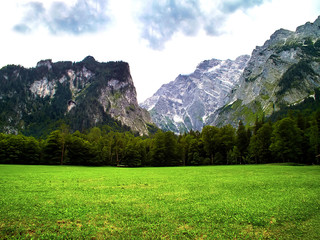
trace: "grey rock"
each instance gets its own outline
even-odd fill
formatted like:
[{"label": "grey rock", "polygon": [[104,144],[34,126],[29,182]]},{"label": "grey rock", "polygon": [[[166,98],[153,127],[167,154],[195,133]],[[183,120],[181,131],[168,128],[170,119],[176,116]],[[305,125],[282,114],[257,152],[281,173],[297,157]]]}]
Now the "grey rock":
[{"label": "grey rock", "polygon": [[99,125],[104,125],[116,120],[129,127],[141,135],[148,135],[148,124],[152,123],[151,117],[147,111],[139,107],[136,96],[136,90],[130,72],[129,65],[124,62],[118,62],[98,63],[94,58],[89,56],[82,61],[77,63],[67,62],[60,62],[54,63],[50,60],[43,60],[39,62],[35,68],[27,69],[20,66],[8,65],[0,70],[0,102],[1,106],[0,119],[0,131],[7,132],[18,132],[32,126],[33,132],[41,132],[42,128],[36,129],[39,122],[35,122],[39,116],[49,123],[53,125],[58,122],[67,122],[73,130],[84,130]]},{"label": "grey rock", "polygon": [[215,125],[220,126],[228,124],[236,126],[240,120],[247,124],[253,124],[256,117],[269,116],[280,109],[282,105],[288,106],[297,104],[309,97],[314,95],[315,89],[320,87],[320,15],[313,23],[309,22],[299,27],[294,31],[279,29],[261,46],[257,46],[252,52],[251,56],[240,56],[235,61],[227,60],[223,61],[215,59],[207,60],[200,63],[191,75],[180,75],[173,81],[164,85],[150,98],[140,105],[150,112],[153,120],[160,128],[178,133],[191,130],[201,130],[204,125]]},{"label": "grey rock", "polygon": [[274,112],[279,110],[282,105],[288,106],[296,104],[302,101],[306,98],[314,94],[314,89],[320,87],[320,66],[319,62],[320,54],[320,49],[316,49],[314,45],[320,38],[320,17],[313,23],[306,23],[305,25],[299,26],[295,32],[282,29],[278,30],[261,46],[253,50],[251,57],[240,78],[238,86],[230,96],[230,101],[222,108],[214,114],[212,124],[219,125],[231,124],[235,126],[240,119],[249,124],[253,124],[256,117],[269,116]]},{"label": "grey rock", "polygon": [[249,55],[243,55],[234,60],[226,60],[224,61],[216,59],[206,60],[200,63],[192,74],[188,75],[180,75],[173,81],[164,85],[150,98],[140,105],[145,108],[150,112],[153,122],[157,124],[160,128],[178,133],[193,130],[201,130],[204,125],[210,124],[209,116],[223,106],[228,102],[229,95],[233,88],[238,82],[244,68],[249,59]]}]

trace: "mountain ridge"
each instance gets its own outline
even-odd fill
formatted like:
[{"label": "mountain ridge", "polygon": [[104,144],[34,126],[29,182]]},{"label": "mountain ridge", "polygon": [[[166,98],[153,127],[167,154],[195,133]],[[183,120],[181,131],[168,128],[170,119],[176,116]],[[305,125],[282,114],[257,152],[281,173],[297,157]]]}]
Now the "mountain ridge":
[{"label": "mountain ridge", "polygon": [[320,87],[320,15],[313,23],[308,22],[305,24],[297,27],[295,32],[282,29],[277,30],[263,45],[255,48],[252,53],[251,57],[240,78],[238,87],[230,94],[230,102],[225,105],[226,106],[215,113],[213,124],[218,126],[230,123],[235,126],[240,119],[247,124],[253,124],[256,118],[263,115],[268,116],[278,111],[283,107],[298,103],[314,94],[315,90]]},{"label": "mountain ridge", "polygon": [[[303,25],[297,27],[295,31],[280,29],[274,32],[262,46],[257,46],[245,63],[231,81],[230,87],[224,93],[223,97],[219,99],[212,98],[211,102],[200,94],[201,85],[195,83],[194,79],[203,77],[203,67],[211,61],[209,60],[201,62],[193,73],[188,75],[180,75],[173,81],[161,87],[155,94],[140,105],[149,110],[153,120],[161,129],[173,131],[177,133],[190,130],[201,130],[204,125],[222,126],[228,124],[237,126],[240,119],[247,125],[253,124],[257,117],[268,116],[278,111],[285,106],[296,104],[313,95],[316,89],[320,88],[320,16],[312,23],[308,22]],[[223,87],[216,83],[225,78],[218,67],[222,60],[214,59],[218,63],[211,66],[217,73],[205,76],[207,81],[211,81],[203,91],[208,91],[219,88],[219,92]],[[197,98],[201,101],[191,111],[190,104],[179,96],[179,91],[183,92],[190,87],[194,92],[188,91],[189,98]],[[189,111],[190,115],[193,121],[188,121],[184,113]],[[179,102],[170,101],[178,98]],[[212,109],[212,105],[217,107]],[[207,105],[204,109],[203,105]]]},{"label": "mountain ridge", "polygon": [[139,105],[148,109],[154,122],[162,129],[172,131],[176,133],[193,130],[201,130],[204,125],[208,124],[209,118],[217,109],[223,106],[228,99],[228,94],[237,82],[246,63],[249,59],[249,55],[244,55],[232,60],[222,60],[214,59],[202,61],[198,65],[193,73],[186,75],[179,75],[175,80],[163,85],[155,94]]},{"label": "mountain ridge", "polygon": [[83,61],[77,62],[66,61],[53,63],[50,59],[39,61],[35,68],[25,68],[21,66],[11,65],[6,66],[0,69],[0,100],[1,104],[0,127],[3,132],[10,132],[14,133],[21,132],[40,135],[49,124],[53,128],[61,122],[67,123],[73,131],[78,130],[82,131],[98,125],[111,125],[116,128],[128,126],[133,131],[138,132],[142,135],[148,135],[148,124],[152,123],[150,116],[145,110],[140,108],[137,102],[136,91],[130,72],[129,64],[124,62],[113,62],[101,63],[96,61],[92,56],[88,56]]}]

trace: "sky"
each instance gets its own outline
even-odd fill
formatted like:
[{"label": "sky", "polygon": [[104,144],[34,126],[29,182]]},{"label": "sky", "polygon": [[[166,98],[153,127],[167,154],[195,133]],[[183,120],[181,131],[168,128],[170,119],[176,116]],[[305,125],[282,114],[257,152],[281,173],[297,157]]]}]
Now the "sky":
[{"label": "sky", "polygon": [[138,102],[141,102],[150,97],[164,84],[174,80],[180,74],[188,74],[194,71],[196,67],[201,61],[214,58],[223,60],[235,58],[243,54],[250,54],[255,47],[263,45],[273,32],[281,28],[294,31],[296,27],[315,20],[320,14],[320,0],[314,0],[70,0],[66,1],[48,0],[2,0],[0,4],[0,68],[9,64],[21,65],[25,67],[35,67],[38,61],[51,58],[53,62],[62,61],[80,61],[90,54],[99,62],[118,61],[124,61],[129,63],[132,77],[137,91]]}]

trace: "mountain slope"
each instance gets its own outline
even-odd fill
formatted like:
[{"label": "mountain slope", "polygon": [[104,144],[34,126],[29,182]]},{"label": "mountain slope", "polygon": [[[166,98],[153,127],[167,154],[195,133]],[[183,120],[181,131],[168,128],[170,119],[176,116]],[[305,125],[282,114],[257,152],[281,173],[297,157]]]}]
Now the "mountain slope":
[{"label": "mountain slope", "polygon": [[169,130],[177,133],[192,130],[201,130],[204,125],[208,124],[211,120],[209,117],[218,109],[225,105],[228,100],[228,95],[232,89],[238,82],[240,76],[250,56],[245,55],[239,57],[235,60],[225,60],[225,61],[214,59],[201,62],[193,73],[189,75],[180,75],[173,81],[164,85],[150,98],[140,105],[147,109],[150,113],[153,121],[161,128],[165,130]]},{"label": "mountain slope", "polygon": [[212,117],[212,124],[217,125],[223,125],[229,123],[236,125],[240,119],[248,124],[252,124],[257,116],[264,114],[268,116],[275,112],[279,111],[282,107],[296,104],[302,101],[306,98],[314,95],[315,89],[320,88],[320,17],[313,23],[307,23],[297,28],[295,32],[282,29],[276,31],[264,45],[255,49],[240,79],[238,88],[234,90],[230,97],[230,102],[218,111]]},{"label": "mountain slope", "polygon": [[99,125],[109,125],[113,128],[119,128],[127,126],[141,134],[148,134],[148,125],[151,121],[149,114],[138,106],[135,88],[130,73],[129,65],[124,62],[118,62],[98,63],[94,58],[89,56],[82,61],[77,63],[67,62],[60,62],[54,63],[50,60],[44,60],[39,62],[35,68],[27,69],[21,66],[8,65],[0,70],[0,131],[14,133],[21,131],[26,134],[34,135],[38,136],[45,133],[49,129],[54,128],[63,122],[68,123],[73,130],[85,130],[91,127]]}]

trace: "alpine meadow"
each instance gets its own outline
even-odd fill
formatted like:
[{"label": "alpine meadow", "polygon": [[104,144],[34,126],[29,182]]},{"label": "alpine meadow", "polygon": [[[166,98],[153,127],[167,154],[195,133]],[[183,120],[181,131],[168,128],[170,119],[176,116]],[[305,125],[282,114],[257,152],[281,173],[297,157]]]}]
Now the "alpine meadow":
[{"label": "alpine meadow", "polygon": [[320,166],[297,166],[293,164],[268,164],[262,165],[183,167],[139,168],[91,167],[59,166],[42,166],[0,165],[0,239],[6,239],[318,239],[320,235],[320,184]]}]

